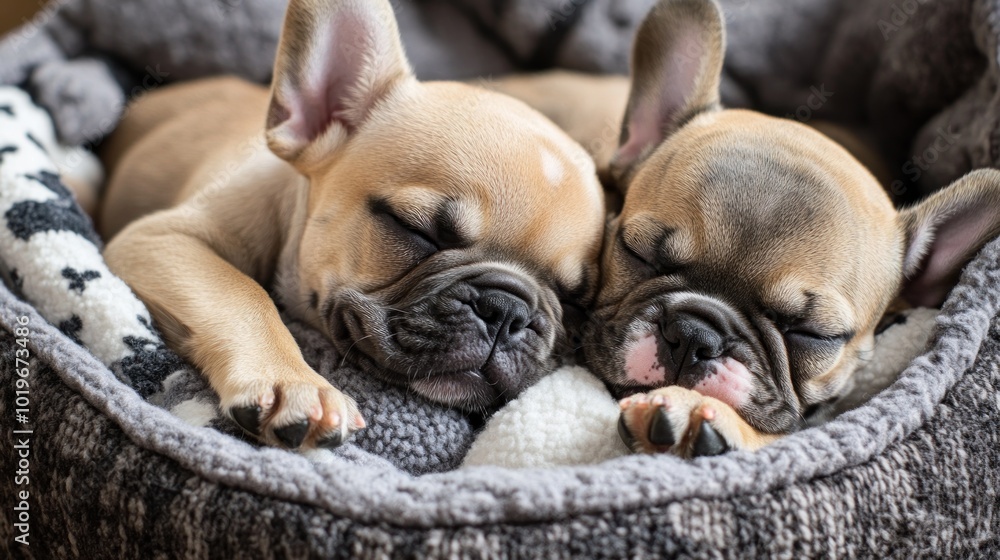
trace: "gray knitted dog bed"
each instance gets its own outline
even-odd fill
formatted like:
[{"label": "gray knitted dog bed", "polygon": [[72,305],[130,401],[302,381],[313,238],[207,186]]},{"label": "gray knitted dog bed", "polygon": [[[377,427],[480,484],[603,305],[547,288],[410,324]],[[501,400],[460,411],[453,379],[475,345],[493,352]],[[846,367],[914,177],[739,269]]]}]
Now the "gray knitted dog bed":
[{"label": "gray knitted dog bed", "polygon": [[[631,456],[592,467],[520,471],[480,468],[415,477],[359,450],[319,462],[279,450],[253,447],[213,430],[188,426],[166,411],[144,401],[97,360],[3,288],[0,292],[0,416],[15,419],[15,331],[25,319],[30,326],[32,429],[30,439],[30,548],[14,544],[15,529],[10,522],[0,524],[2,542],[19,556],[45,558],[264,557],[640,557],[658,555],[747,558],[766,554],[784,557],[988,557],[1000,550],[997,504],[1000,389],[1000,244],[994,242],[973,263],[941,313],[931,351],[916,361],[892,387],[866,405],[822,427],[803,431],[757,453],[738,453],[687,462],[668,456]],[[12,471],[18,449],[5,444],[0,455]],[[3,485],[2,501],[9,506],[17,503],[9,485]]]}]

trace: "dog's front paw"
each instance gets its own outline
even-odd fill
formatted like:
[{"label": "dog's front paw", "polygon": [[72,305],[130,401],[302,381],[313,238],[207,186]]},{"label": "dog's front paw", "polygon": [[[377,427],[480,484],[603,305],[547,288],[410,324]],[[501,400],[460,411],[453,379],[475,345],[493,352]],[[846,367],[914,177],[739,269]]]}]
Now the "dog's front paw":
[{"label": "dog's front paw", "polygon": [[311,370],[255,379],[231,391],[220,390],[220,405],[245,432],[268,444],[290,449],[309,448],[334,448],[347,441],[353,433],[366,426],[354,400],[332,386],[328,381]]},{"label": "dog's front paw", "polygon": [[636,452],[657,453],[668,452],[686,458],[719,455],[733,449],[756,449],[773,440],[775,436],[759,433],[751,427],[728,405],[715,399],[678,386],[672,386],[623,399],[620,404],[622,411],[619,423],[619,432],[623,440]]}]

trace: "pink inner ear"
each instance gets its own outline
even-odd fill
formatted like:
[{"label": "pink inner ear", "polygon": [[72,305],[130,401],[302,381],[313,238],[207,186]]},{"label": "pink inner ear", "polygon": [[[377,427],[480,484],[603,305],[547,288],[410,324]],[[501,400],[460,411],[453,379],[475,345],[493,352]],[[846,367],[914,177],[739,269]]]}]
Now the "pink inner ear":
[{"label": "pink inner ear", "polygon": [[694,26],[680,30],[672,40],[669,50],[661,59],[660,65],[651,69],[642,69],[643,73],[652,71],[653,75],[636,76],[635,84],[648,84],[632,94],[637,95],[629,117],[627,142],[619,149],[618,162],[630,163],[641,157],[645,151],[660,144],[665,138],[667,130],[676,124],[675,119],[685,111],[691,109],[692,98],[696,89],[708,50],[698,30]]},{"label": "pink inner ear", "polygon": [[652,103],[638,105],[630,115],[628,127],[628,141],[619,148],[617,160],[622,163],[630,163],[636,161],[648,147],[658,145],[662,142],[664,135],[662,131],[662,120],[660,111],[656,105]]},{"label": "pink inner ear", "polygon": [[955,274],[966,264],[966,260],[978,249],[980,244],[988,240],[984,239],[996,223],[1000,222],[1000,214],[991,209],[977,208],[969,208],[945,218],[935,233],[922,265],[907,283],[903,296],[912,304],[927,307],[938,307],[946,298],[951,289]]},{"label": "pink inner ear", "polygon": [[327,28],[317,30],[301,68],[301,84],[299,90],[290,92],[287,98],[291,107],[291,123],[300,135],[308,141],[312,141],[326,132],[332,123],[337,122],[350,131],[359,124],[357,117],[367,109],[365,99],[365,72],[370,70],[369,61],[378,53],[369,23],[357,14],[345,13],[335,18]]}]

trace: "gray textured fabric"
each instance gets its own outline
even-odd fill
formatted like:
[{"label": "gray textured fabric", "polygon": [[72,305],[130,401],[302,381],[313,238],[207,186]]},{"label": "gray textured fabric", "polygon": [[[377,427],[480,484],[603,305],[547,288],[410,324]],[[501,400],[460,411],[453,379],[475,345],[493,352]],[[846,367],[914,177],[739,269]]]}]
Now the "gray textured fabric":
[{"label": "gray textured fabric", "polygon": [[[806,430],[755,453],[737,453],[685,462],[670,456],[633,456],[590,467],[513,471],[490,467],[414,477],[364,453],[308,458],[273,449],[259,449],[209,429],[190,427],[163,410],[144,402],[96,359],[46,323],[29,306],[0,290],[1,355],[11,357],[14,350],[13,328],[17,317],[28,317],[31,325],[32,475],[33,547],[12,549],[20,555],[42,557],[145,557],[154,553],[221,557],[414,555],[432,557],[490,556],[571,557],[615,557],[660,554],[741,558],[765,553],[782,556],[989,557],[999,550],[996,488],[1000,488],[997,421],[1000,383],[1000,332],[988,330],[1000,307],[1000,243],[993,243],[973,263],[941,313],[931,351],[914,362],[894,385],[866,405],[822,427]],[[0,416],[12,417],[13,360],[0,363]],[[3,546],[12,547],[12,525],[0,524]],[[0,499],[12,504],[12,486],[4,485]],[[0,449],[5,464],[13,464],[13,448]]]},{"label": "gray textured fabric", "polygon": [[[302,350],[307,363],[336,387],[356,400],[369,427],[357,433],[347,444],[336,450],[318,452],[320,461],[327,455],[354,456],[360,453],[369,453],[384,460],[405,472],[415,474],[449,471],[458,467],[474,439],[474,423],[459,411],[432,403],[415,394],[383,382],[350,367],[344,367],[342,360],[328,339],[321,333],[301,323],[291,322],[288,326]],[[245,439],[243,432],[233,421],[222,415],[218,408],[218,397],[201,375],[192,369],[184,369],[173,374],[164,381],[164,391],[148,397],[151,402],[190,422],[193,416],[204,416],[207,421],[202,424],[239,439]],[[195,415],[186,406],[196,402]]]},{"label": "gray textured fabric", "polygon": [[896,180],[892,191],[906,199],[937,190],[976,168],[1000,166],[1000,99],[997,86],[1000,73],[997,56],[1000,36],[1000,5],[992,0],[720,0],[727,13],[729,40],[723,89],[726,104],[751,107],[805,121],[818,119],[854,123],[869,130],[889,160]]}]

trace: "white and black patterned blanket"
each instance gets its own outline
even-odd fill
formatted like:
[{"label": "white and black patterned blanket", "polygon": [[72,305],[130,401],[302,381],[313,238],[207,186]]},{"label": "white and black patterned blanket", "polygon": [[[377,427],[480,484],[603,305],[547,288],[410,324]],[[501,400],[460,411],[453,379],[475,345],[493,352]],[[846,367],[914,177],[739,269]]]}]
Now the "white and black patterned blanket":
[{"label": "white and black patterned blanket", "polygon": [[65,334],[89,350],[142,396],[148,397],[162,390],[164,380],[172,373],[184,370],[184,364],[166,348],[153,328],[150,314],[126,285],[109,271],[101,255],[101,243],[88,216],[81,210],[60,178],[61,171],[71,174],[79,181],[101,182],[100,164],[93,155],[81,149],[68,149],[57,143],[49,114],[34,105],[26,93],[16,88],[0,88],[0,213],[3,221],[0,230],[0,266],[10,285]]}]

